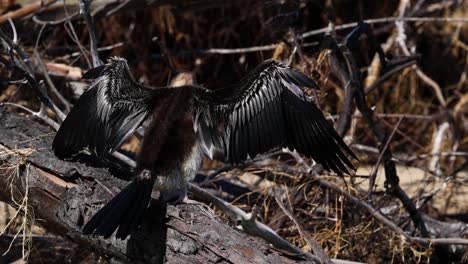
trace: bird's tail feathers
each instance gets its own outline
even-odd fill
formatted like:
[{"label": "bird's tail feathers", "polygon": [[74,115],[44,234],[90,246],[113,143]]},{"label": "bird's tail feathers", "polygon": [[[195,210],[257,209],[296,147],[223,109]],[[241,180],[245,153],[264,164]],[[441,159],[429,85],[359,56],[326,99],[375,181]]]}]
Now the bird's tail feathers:
[{"label": "bird's tail feathers", "polygon": [[136,230],[142,222],[144,214],[150,201],[153,183],[151,178],[144,179],[137,178],[128,185],[91,218],[82,229],[82,234],[87,235],[92,234],[109,238],[118,227],[116,238],[124,239],[130,234]]}]

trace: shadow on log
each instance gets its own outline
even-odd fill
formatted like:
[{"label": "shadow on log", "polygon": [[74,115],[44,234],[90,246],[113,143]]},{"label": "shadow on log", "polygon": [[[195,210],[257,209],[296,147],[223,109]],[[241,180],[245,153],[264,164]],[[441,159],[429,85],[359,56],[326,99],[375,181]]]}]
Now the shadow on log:
[{"label": "shadow on log", "polygon": [[63,161],[56,158],[51,149],[51,144],[55,134],[52,130],[29,117],[20,116],[4,111],[0,111],[0,192],[0,199],[12,204],[12,192],[16,201],[21,199],[28,193],[28,206],[35,218],[35,222],[45,227],[48,231],[59,235],[80,245],[121,262],[136,261],[148,263],[294,263],[302,261],[277,251],[260,239],[251,237],[220,221],[214,216],[194,205],[165,206],[153,200],[140,230],[128,239],[122,241],[111,238],[107,240],[81,235],[80,230],[83,224],[101,207],[126,185],[126,181],[114,177],[105,166],[98,167],[83,163]]}]

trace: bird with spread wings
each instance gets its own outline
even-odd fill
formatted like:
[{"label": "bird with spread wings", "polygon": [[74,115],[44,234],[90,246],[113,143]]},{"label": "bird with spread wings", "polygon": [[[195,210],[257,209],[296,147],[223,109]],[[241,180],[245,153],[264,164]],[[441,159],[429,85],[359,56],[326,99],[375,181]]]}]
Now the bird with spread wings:
[{"label": "bird with spread wings", "polygon": [[238,164],[274,148],[285,147],[298,152],[322,165],[325,169],[341,175],[355,169],[349,158],[357,159],[316,105],[305,94],[303,87],[318,88],[314,81],[306,76],[275,60],[267,60],[258,66],[238,83],[221,89],[210,90],[192,83],[176,87],[153,88],[135,82],[125,59],[113,57],[106,64],[91,70],[87,75],[95,79],[79,99],[59,129],[53,143],[54,153],[61,158],[70,158],[85,148],[104,158],[114,151],[146,121],[144,137],[139,151],[133,180],[90,219],[83,228],[83,233],[109,237],[117,230],[116,237],[123,239],[136,230],[141,223],[153,189],[159,190],[162,201],[179,201],[187,197],[187,183],[193,179],[199,169],[204,154],[211,158],[220,152],[223,161]]}]

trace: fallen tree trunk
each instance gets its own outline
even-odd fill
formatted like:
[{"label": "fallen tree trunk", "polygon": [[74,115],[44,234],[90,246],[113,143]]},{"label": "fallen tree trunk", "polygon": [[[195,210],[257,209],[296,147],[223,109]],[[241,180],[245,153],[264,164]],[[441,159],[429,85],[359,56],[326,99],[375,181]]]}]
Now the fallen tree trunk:
[{"label": "fallen tree trunk", "polygon": [[114,238],[104,239],[81,235],[80,229],[85,222],[115,194],[126,185],[126,181],[113,176],[126,169],[110,169],[98,163],[89,156],[79,162],[70,162],[57,159],[50,148],[55,134],[50,128],[35,121],[30,117],[19,116],[5,111],[0,111],[0,199],[15,206],[13,200],[20,201],[27,197],[25,208],[32,210],[35,222],[45,227],[48,231],[67,238],[80,245],[120,261],[137,261],[149,263],[295,263],[304,261],[274,250],[262,240],[251,237],[220,221],[215,217],[198,206],[192,205],[165,206],[153,200],[140,230],[129,238],[123,241]]}]

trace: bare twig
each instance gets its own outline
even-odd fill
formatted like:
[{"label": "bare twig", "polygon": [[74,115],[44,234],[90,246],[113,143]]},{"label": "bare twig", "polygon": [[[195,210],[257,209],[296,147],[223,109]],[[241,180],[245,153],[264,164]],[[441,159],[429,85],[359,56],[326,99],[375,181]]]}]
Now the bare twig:
[{"label": "bare twig", "polygon": [[412,60],[398,66],[394,68],[389,71],[384,73],[379,79],[366,88],[365,93],[368,94],[381,85],[382,83],[390,78],[395,75],[395,74],[400,72],[410,66],[414,65],[417,62],[414,60]]},{"label": "bare twig", "polygon": [[[397,21],[412,22],[434,22],[457,23],[468,23],[468,18],[456,18],[434,17],[383,17],[385,18],[380,18],[363,20],[364,23],[371,24],[392,23]],[[323,28],[306,32],[301,35],[302,38],[306,38],[308,37],[325,33],[329,31],[328,27]],[[353,23],[346,24],[334,26],[335,31],[347,29],[356,27],[358,25],[358,21]]]},{"label": "bare twig", "polygon": [[[256,46],[241,48],[219,48],[203,49],[187,50],[183,50],[175,51],[168,54],[171,56],[185,55],[192,54],[223,54],[221,55],[236,54],[249,53],[263,51],[275,50],[280,44],[271,44],[267,45],[261,46]],[[307,43],[302,43],[301,46],[304,47],[318,46],[320,42],[311,42]],[[159,59],[163,57],[163,54],[153,54],[151,58]]]},{"label": "bare twig", "polygon": [[49,75],[47,68],[42,59],[39,53],[35,50],[34,53],[36,59],[38,64],[47,83],[51,92],[57,97],[60,102],[65,108],[65,112],[68,113],[70,110],[70,104],[63,96],[58,90]]},{"label": "bare twig", "polygon": [[[28,56],[20,49],[16,43],[14,43],[0,28],[0,37],[4,42],[7,47],[10,51],[10,56],[13,62],[6,66],[11,68],[17,72],[25,79],[36,94],[43,103],[48,107],[55,112],[57,116],[60,121],[64,119],[65,117],[64,113],[56,106],[47,94],[41,85],[33,76],[31,62]],[[11,52],[11,50],[17,51],[15,53]]]},{"label": "bare twig", "polygon": [[70,21],[66,21],[64,24],[64,27],[67,32],[72,40],[73,41],[75,42],[78,47],[80,51],[90,68],[94,67],[93,66],[92,62],[90,62],[88,56],[85,55],[89,53],[88,52],[85,47],[81,44],[80,40],[75,30],[73,25]]},{"label": "bare twig", "polygon": [[96,36],[96,32],[94,23],[93,18],[90,14],[89,9],[89,5],[91,1],[92,0],[80,0],[80,11],[81,15],[83,15],[87,25],[90,37],[90,41],[91,51],[93,62],[93,67],[96,67],[101,65],[104,63],[99,59],[98,48],[98,44]]},{"label": "bare twig", "polygon": [[41,7],[41,1],[36,1],[38,2],[31,3],[24,6],[18,9],[9,12],[0,16],[0,24],[2,24],[6,22],[9,18],[12,19],[23,17],[27,15],[31,14],[36,11]]},{"label": "bare twig", "polygon": [[58,130],[58,129],[60,125],[45,114],[44,115],[44,111],[40,110],[41,111],[36,112],[26,107],[14,103],[4,102],[0,102],[0,107],[3,106],[11,106],[19,108],[42,120],[47,124],[56,130]]},{"label": "bare twig", "polygon": [[395,134],[395,133],[400,125],[404,118],[403,117],[399,119],[392,132],[388,138],[385,144],[385,145],[381,151],[379,156],[373,169],[370,175],[369,181],[369,185],[368,196],[370,199],[374,187],[376,178],[381,161],[382,161],[383,155],[389,146],[389,144]]},{"label": "bare twig", "polygon": [[350,127],[354,106],[354,100],[355,86],[351,82],[348,73],[344,69],[341,63],[337,59],[335,52],[330,50],[328,54],[328,59],[331,71],[340,81],[345,92],[343,107],[343,109],[340,114],[337,126],[337,131],[340,136],[344,136],[346,132]]},{"label": "bare twig", "polygon": [[293,221],[301,236],[312,249],[315,255],[319,257],[321,261],[321,263],[331,264],[332,262],[330,258],[329,257],[320,246],[304,229],[302,224],[300,220],[296,218],[292,212],[287,208],[286,207],[281,200],[280,195],[279,196],[280,191],[279,189],[275,189],[273,190],[274,194],[273,195],[277,203],[285,214]]},{"label": "bare twig", "polygon": [[199,53],[208,54],[232,54],[245,53],[263,51],[272,50],[276,49],[279,44],[269,44],[271,45],[258,46],[243,48],[224,49],[222,48],[215,48],[203,50],[198,50]]},{"label": "bare twig", "polygon": [[[120,42],[107,46],[97,48],[98,52],[104,51],[111,50],[115,48],[122,47],[125,45],[125,42]],[[75,57],[83,55],[83,54],[82,50],[81,52],[74,52],[70,54],[70,57]]]},{"label": "bare twig", "polygon": [[[433,140],[433,144],[431,154],[438,153],[440,153],[444,137],[446,133],[446,131],[450,128],[449,123],[445,122],[440,125],[434,134]],[[433,155],[431,160],[429,164],[429,170],[436,172],[438,174],[440,174],[439,161],[441,156],[439,155]]]}]

